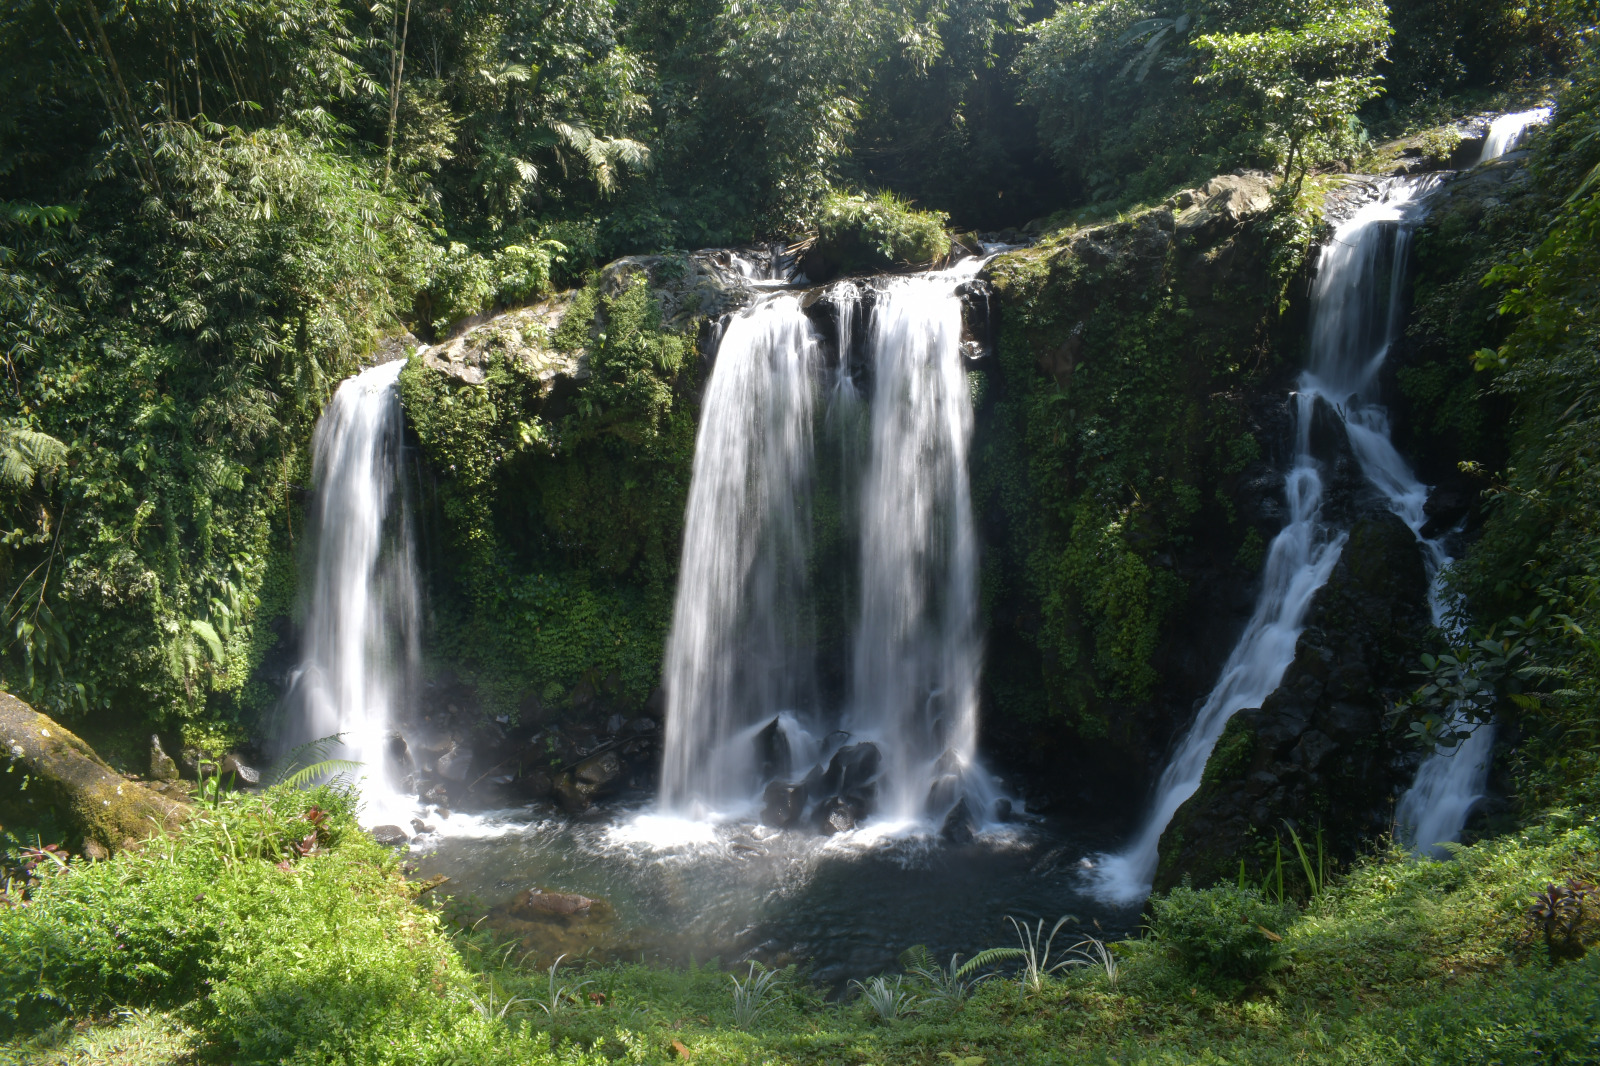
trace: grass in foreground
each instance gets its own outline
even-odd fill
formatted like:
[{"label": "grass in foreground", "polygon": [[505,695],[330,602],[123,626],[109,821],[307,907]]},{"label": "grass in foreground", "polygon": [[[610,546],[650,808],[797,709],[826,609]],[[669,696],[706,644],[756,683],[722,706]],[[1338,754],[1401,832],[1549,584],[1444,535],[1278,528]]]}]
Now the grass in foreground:
[{"label": "grass in foreground", "polygon": [[[488,938],[449,930],[387,854],[356,829],[347,797],[328,790],[229,798],[180,835],[98,864],[42,865],[25,905],[0,910],[0,1063],[400,1063],[459,1064],[744,1063],[998,1066],[1013,1063],[1274,1063],[1600,1063],[1600,951],[1556,962],[1528,908],[1548,884],[1597,880],[1600,834],[1593,818],[1558,812],[1523,832],[1464,849],[1448,864],[1375,856],[1302,908],[1285,911],[1234,887],[1175,892],[1158,908],[1151,937],[1115,944],[1113,961],[1045,973],[1070,941],[1065,930],[1030,982],[1006,972],[955,995],[932,977],[942,960],[911,960],[924,974],[893,975],[838,1003],[788,971],[771,976],[710,966],[671,970],[633,966],[522,968]],[[1556,938],[1568,955],[1595,936],[1600,899],[1579,902],[1574,933]]]}]

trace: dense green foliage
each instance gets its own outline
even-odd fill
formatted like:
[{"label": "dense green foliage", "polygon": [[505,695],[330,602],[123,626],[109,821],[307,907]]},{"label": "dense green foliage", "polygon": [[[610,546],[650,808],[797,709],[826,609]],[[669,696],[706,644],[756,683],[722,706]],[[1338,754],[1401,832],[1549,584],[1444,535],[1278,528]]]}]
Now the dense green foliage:
[{"label": "dense green foliage", "polygon": [[[1532,1064],[1593,1062],[1600,1051],[1600,952],[1556,964],[1530,905],[1549,883],[1593,872],[1600,848],[1593,823],[1560,816],[1499,840],[1460,850],[1453,862],[1414,862],[1395,854],[1369,859],[1293,916],[1239,890],[1184,891],[1157,902],[1156,936],[1116,944],[1115,967],[1079,966],[1044,977],[1032,988],[1006,968],[963,1000],[939,996],[931,975],[910,974],[899,987],[908,1011],[888,1022],[861,996],[831,1002],[790,970],[763,984],[759,1012],[740,1014],[730,976],[715,965],[676,970],[567,964],[554,970],[467,930],[450,937],[428,900],[398,878],[397,860],[352,830],[346,798],[326,792],[228,799],[178,836],[98,864],[42,862],[26,906],[0,907],[0,1062],[172,1063],[189,1056],[243,1063],[567,1064],[701,1062],[725,1064],[1126,1063]],[[99,1025],[37,1027],[38,1019],[79,1017],[113,1004],[124,1010]],[[1579,938],[1600,935],[1600,914],[1584,913]],[[1254,946],[1272,944],[1273,967],[1263,974]],[[1014,940],[997,920],[996,945]]]},{"label": "dense green foliage", "polygon": [[[628,705],[640,704],[654,685],[667,629],[694,439],[694,425],[686,404],[696,377],[690,341],[663,328],[649,284],[639,278],[612,296],[590,287],[574,294],[560,327],[543,337],[526,327],[515,338],[491,328],[485,382],[468,385],[415,359],[402,375],[402,393],[422,447],[444,536],[433,603],[436,622],[428,643],[433,660],[464,669],[496,714],[567,705],[576,691],[592,697],[598,689]],[[548,369],[558,365],[576,382],[572,395],[551,397]]]},{"label": "dense green foliage", "polygon": [[1209,241],[1202,235],[1169,236],[1172,214],[1164,208],[1104,227],[1058,234],[1028,251],[999,260],[993,274],[1005,315],[999,350],[999,381],[976,464],[981,491],[1007,518],[989,595],[1011,598],[1018,633],[1037,653],[1044,686],[1022,674],[990,670],[993,684],[1015,684],[995,695],[1011,714],[1051,712],[1075,717],[1088,735],[1104,735],[1114,702],[1147,698],[1160,678],[1157,651],[1187,593],[1180,563],[1203,537],[1206,551],[1253,567],[1250,533],[1224,490],[1261,451],[1234,397],[1277,365],[1271,346],[1278,329],[1263,247],[1249,234]]}]

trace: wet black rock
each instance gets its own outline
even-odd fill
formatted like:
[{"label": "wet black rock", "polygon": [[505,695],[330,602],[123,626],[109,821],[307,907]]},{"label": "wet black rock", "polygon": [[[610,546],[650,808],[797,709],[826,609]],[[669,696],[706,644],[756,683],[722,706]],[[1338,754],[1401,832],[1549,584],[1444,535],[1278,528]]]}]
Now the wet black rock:
[{"label": "wet black rock", "polygon": [[435,761],[435,774],[446,781],[459,782],[466,780],[472,766],[473,758],[471,749],[463,745],[453,744],[450,749]]},{"label": "wet black rock", "polygon": [[926,804],[926,811],[931,816],[937,817],[951,810],[956,804],[961,795],[961,778],[957,775],[950,772],[937,778],[930,788]]},{"label": "wet black rock", "polygon": [[423,789],[419,794],[419,799],[425,804],[443,807],[448,804],[449,800],[448,790],[442,785],[434,784]]},{"label": "wet black rock", "polygon": [[860,816],[864,816],[864,812],[859,812],[848,800],[840,796],[833,796],[819,804],[815,816],[817,828],[827,836],[849,831],[855,828]]},{"label": "wet black rock", "polygon": [[414,832],[420,835],[435,832],[435,827],[426,823],[421,818],[412,818],[411,822]]},{"label": "wet black rock", "polygon": [[940,830],[940,837],[948,843],[957,844],[970,843],[974,837],[975,826],[970,807],[964,796],[955,805],[946,816]]},{"label": "wet black rock", "polygon": [[551,774],[542,769],[533,769],[522,774],[518,781],[519,789],[530,799],[543,799],[549,797],[553,791],[553,780]]},{"label": "wet black rock", "polygon": [[552,783],[552,790],[556,798],[563,808],[570,813],[581,813],[592,807],[592,788],[579,783],[570,772],[564,772],[555,776]]},{"label": "wet black rock", "polygon": [[807,795],[805,785],[780,782],[771,782],[764,791],[761,824],[777,828],[787,828],[798,822],[804,811]]},{"label": "wet black rock", "polygon": [[1393,798],[1409,783],[1417,760],[1416,747],[1384,722],[1389,703],[1411,689],[1414,649],[1422,646],[1430,625],[1425,574],[1416,537],[1398,518],[1385,511],[1356,523],[1328,583],[1315,595],[1293,660],[1280,685],[1257,709],[1240,710],[1229,722],[1208,760],[1199,789],[1177,812],[1162,838],[1155,890],[1165,891],[1187,876],[1198,885],[1237,878],[1241,858],[1251,876],[1259,878],[1273,859],[1274,834],[1290,847],[1285,821],[1308,843],[1321,829],[1325,851],[1338,862],[1349,858],[1390,825]]},{"label": "wet black rock", "polygon": [[591,787],[591,796],[613,785],[623,776],[624,768],[621,760],[616,752],[608,750],[592,756],[577,765],[572,774],[578,783]]},{"label": "wet black rock", "polygon": [[839,749],[830,761],[821,783],[824,792],[840,795],[864,788],[877,776],[881,763],[881,754],[876,745],[869,742],[862,742]]},{"label": "wet black rock", "polygon": [[393,825],[382,825],[372,828],[368,834],[379,844],[391,847],[397,847],[409,842],[410,837],[401,827]]},{"label": "wet black rock", "polygon": [[792,756],[790,743],[777,717],[760,730],[755,737],[755,752],[761,778],[767,780],[789,774]]}]

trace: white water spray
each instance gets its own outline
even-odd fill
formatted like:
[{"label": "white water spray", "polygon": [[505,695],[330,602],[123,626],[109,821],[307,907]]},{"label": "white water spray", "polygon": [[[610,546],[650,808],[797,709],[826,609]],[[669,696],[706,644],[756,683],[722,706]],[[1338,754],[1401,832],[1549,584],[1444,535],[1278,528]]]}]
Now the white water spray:
[{"label": "white water spray", "polygon": [[[994,786],[975,760],[981,643],[977,628],[977,550],[966,464],[973,416],[961,354],[961,302],[956,290],[981,265],[973,260],[953,270],[886,280],[875,295],[867,351],[856,357],[850,342],[863,291],[848,281],[829,294],[840,324],[838,371],[825,374],[820,341],[794,294],[769,294],[734,319],[723,334],[704,403],[688,509],[678,594],[666,658],[667,718],[660,808],[665,814],[696,819],[750,812],[764,780],[802,778],[821,789],[822,769],[842,745],[869,742],[878,750],[862,765],[874,780],[847,788],[881,826],[936,824],[965,797],[972,821],[982,822],[992,808]],[[841,517],[860,544],[859,596],[845,708],[819,707],[811,562],[811,492],[818,423],[838,439]],[[870,397],[857,388],[852,366],[871,363]],[[856,431],[870,419],[864,455]],[[827,732],[837,714],[845,732]]]},{"label": "white water spray", "polygon": [[1491,122],[1478,163],[1482,164],[1498,158],[1516,149],[1532,126],[1547,123],[1552,112],[1550,107],[1538,107],[1530,110],[1498,116]]},{"label": "white water spray", "polygon": [[393,819],[412,804],[397,791],[400,772],[391,755],[392,720],[407,699],[418,661],[420,596],[402,469],[403,417],[397,381],[406,361],[399,360],[368,369],[342,383],[317,425],[313,441],[315,549],[312,587],[305,628],[302,663],[294,676],[290,695],[299,715],[294,731],[299,742],[342,733],[342,756],[362,762],[363,820],[374,824]]},{"label": "white water spray", "polygon": [[704,816],[749,803],[758,783],[753,738],[742,735],[786,711],[810,712],[813,695],[813,638],[806,594],[806,565],[809,546],[813,392],[820,342],[794,295],[769,296],[735,318],[724,333],[704,400],[687,512],[678,589],[664,670],[667,712],[661,796],[663,810],[682,816]]},{"label": "white water spray", "polygon": [[1097,857],[1090,875],[1091,890],[1102,899],[1132,903],[1148,895],[1157,865],[1159,840],[1179,807],[1198,789],[1206,761],[1229,720],[1238,710],[1257,707],[1277,688],[1292,660],[1310,600],[1329,578],[1347,535],[1324,530],[1321,522],[1322,476],[1311,450],[1310,427],[1319,399],[1343,422],[1362,471],[1413,530],[1421,530],[1426,492],[1390,443],[1386,413],[1374,403],[1375,379],[1401,327],[1404,274],[1412,229],[1421,215],[1422,198],[1437,185],[1437,177],[1387,180],[1378,186],[1376,198],[1339,226],[1321,254],[1312,301],[1311,361],[1296,393],[1296,450],[1286,484],[1290,518],[1270,547],[1256,608],[1219,679],[1159,780],[1152,810],[1132,846],[1118,854]]},{"label": "white water spray", "polygon": [[874,309],[869,338],[875,367],[870,454],[861,499],[861,604],[854,649],[852,699],[844,728],[879,745],[884,765],[879,807],[885,817],[903,822],[942,817],[965,795],[970,798],[969,811],[982,821],[992,804],[992,787],[976,760],[978,685],[982,648],[977,626],[977,545],[969,489],[968,450],[973,424],[969,387],[961,358],[961,302],[955,288],[972,273],[969,267],[888,281]]}]

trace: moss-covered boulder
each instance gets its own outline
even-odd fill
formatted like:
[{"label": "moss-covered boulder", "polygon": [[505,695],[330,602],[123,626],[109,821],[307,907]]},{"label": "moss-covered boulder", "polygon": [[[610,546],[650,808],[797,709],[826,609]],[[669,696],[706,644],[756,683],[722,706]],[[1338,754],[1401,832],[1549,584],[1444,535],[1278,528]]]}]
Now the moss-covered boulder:
[{"label": "moss-covered boulder", "polygon": [[117,774],[80,738],[9,694],[0,692],[0,743],[3,747],[4,770],[0,772],[0,822],[9,825],[40,825],[53,823],[67,831],[70,842],[89,852],[117,850],[160,829],[173,830],[186,818],[187,807],[178,797]]}]

